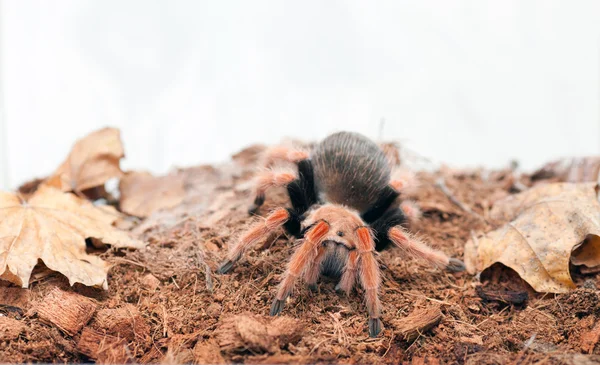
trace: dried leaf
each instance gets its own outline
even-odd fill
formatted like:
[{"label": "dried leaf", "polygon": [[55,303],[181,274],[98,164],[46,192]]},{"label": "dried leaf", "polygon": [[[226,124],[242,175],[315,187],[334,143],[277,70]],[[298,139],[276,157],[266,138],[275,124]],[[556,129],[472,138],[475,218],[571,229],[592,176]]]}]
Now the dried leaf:
[{"label": "dried leaf", "polygon": [[513,216],[518,215],[515,219],[498,229],[479,239],[477,250],[479,271],[485,270],[495,263],[501,263],[513,269],[538,292],[562,293],[576,287],[570,276],[569,267],[570,261],[578,265],[594,266],[600,263],[600,205],[597,199],[597,187],[595,183],[577,184],[559,183],[538,186],[497,203],[492,215],[502,219],[512,219]]},{"label": "dried leaf", "polygon": [[132,239],[128,234],[115,228],[111,225],[116,217],[95,207],[91,203],[72,194],[62,192],[49,186],[41,186],[25,203],[14,193],[0,192],[0,277],[27,288],[33,267],[41,260],[49,268],[65,275],[72,285],[77,282],[90,286],[99,286],[107,289],[107,264],[99,258],[86,253],[85,239],[91,237],[116,247],[140,248],[144,246],[142,242]]},{"label": "dried leaf", "polygon": [[596,156],[590,156],[586,157],[582,157],[566,158],[548,163],[538,170],[532,175],[532,180],[555,179],[566,182],[595,182],[599,180],[600,170],[600,157]]},{"label": "dried leaf", "polygon": [[174,174],[161,177],[155,177],[146,172],[129,172],[121,179],[120,186],[121,195],[120,200],[120,207],[122,211],[128,214],[139,217],[147,217],[156,211],[171,208],[180,204],[185,196],[184,181],[182,176]]},{"label": "dried leaf", "polygon": [[92,133],[76,142],[67,158],[63,163],[48,180],[50,185],[59,187],[63,191],[76,191],[81,192],[88,189],[104,185],[107,180],[115,177],[119,177],[123,174],[119,165],[120,159],[124,157],[124,152],[120,136],[120,131],[115,128],[105,128]]}]

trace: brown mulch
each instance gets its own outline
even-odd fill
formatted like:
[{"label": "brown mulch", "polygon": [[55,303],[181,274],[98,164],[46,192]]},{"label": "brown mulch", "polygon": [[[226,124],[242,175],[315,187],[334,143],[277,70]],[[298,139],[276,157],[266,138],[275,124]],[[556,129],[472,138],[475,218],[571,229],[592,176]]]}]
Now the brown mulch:
[{"label": "brown mulch", "polygon": [[[377,339],[368,338],[367,317],[360,289],[348,297],[336,294],[333,282],[321,281],[315,294],[299,283],[281,317],[271,318],[267,314],[294,244],[283,233],[272,236],[245,256],[230,275],[218,275],[214,272],[234,237],[256,218],[248,217],[256,155],[263,148],[254,146],[237,154],[232,162],[219,166],[203,166],[179,170],[178,175],[184,177],[186,196],[182,204],[170,210],[157,213],[131,227],[132,233],[150,243],[144,251],[109,250],[100,255],[112,265],[109,275],[109,291],[79,286],[70,287],[66,278],[41,268],[34,273],[30,289],[18,289],[0,281],[0,363],[7,362],[267,363],[401,363],[424,364],[465,363],[469,364],[592,363],[600,356],[600,310],[598,274],[573,273],[579,288],[569,294],[547,295],[535,293],[510,270],[496,266],[482,281],[465,273],[451,274],[402,257],[394,249],[382,252],[383,273],[382,301],[384,331]],[[472,237],[495,228],[488,214],[494,202],[531,183],[527,176],[515,177],[511,171],[453,170],[444,168],[434,173],[419,173],[420,186],[409,194],[422,208],[425,216],[411,228],[432,245],[460,259],[465,242]],[[283,191],[274,191],[261,213],[287,202]],[[78,303],[76,307],[68,306],[66,300]],[[65,310],[69,317],[60,317]]]}]

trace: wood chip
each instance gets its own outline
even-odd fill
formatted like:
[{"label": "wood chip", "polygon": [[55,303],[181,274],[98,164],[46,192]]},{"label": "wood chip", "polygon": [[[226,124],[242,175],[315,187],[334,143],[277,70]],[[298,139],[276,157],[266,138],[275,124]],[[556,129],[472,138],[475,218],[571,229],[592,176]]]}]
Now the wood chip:
[{"label": "wood chip", "polygon": [[435,327],[440,321],[443,315],[439,307],[437,305],[422,309],[416,309],[406,317],[392,322],[392,324],[396,330],[395,332],[403,339],[407,341],[411,341],[415,339],[420,335]]},{"label": "wood chip", "polygon": [[86,327],[82,332],[79,340],[77,344],[77,350],[83,354],[93,359],[98,363],[110,363],[114,364],[125,363],[131,360],[125,339],[103,334],[88,327]]},{"label": "wood chip", "polygon": [[524,292],[504,290],[498,290],[488,289],[481,286],[477,286],[476,289],[477,294],[483,299],[489,301],[494,301],[501,302],[507,304],[523,304],[528,298],[528,293]]},{"label": "wood chip", "polygon": [[225,319],[217,335],[217,340],[222,350],[231,351],[246,349],[257,352],[266,352],[273,353],[279,350],[281,345],[293,344],[298,342],[302,337],[304,326],[297,320],[289,317],[265,318],[260,316],[248,314],[229,317]]},{"label": "wood chip", "polygon": [[600,338],[600,321],[597,321],[592,329],[582,333],[581,338],[581,351],[591,354],[593,351]]},{"label": "wood chip", "polygon": [[85,326],[95,313],[97,305],[93,300],[78,294],[65,292],[55,287],[38,305],[36,309],[40,319],[45,322],[54,325],[62,331],[73,337],[78,332]]},{"label": "wood chip", "polygon": [[150,338],[150,327],[145,320],[140,314],[136,307],[130,304],[127,304],[119,308],[113,309],[101,309],[97,314],[92,327],[106,334],[125,339],[129,341],[137,340],[139,342],[147,342]]},{"label": "wood chip", "polygon": [[155,276],[151,274],[146,274],[141,280],[141,285],[146,289],[151,291],[155,291],[160,285],[161,284],[160,280],[155,277]]}]

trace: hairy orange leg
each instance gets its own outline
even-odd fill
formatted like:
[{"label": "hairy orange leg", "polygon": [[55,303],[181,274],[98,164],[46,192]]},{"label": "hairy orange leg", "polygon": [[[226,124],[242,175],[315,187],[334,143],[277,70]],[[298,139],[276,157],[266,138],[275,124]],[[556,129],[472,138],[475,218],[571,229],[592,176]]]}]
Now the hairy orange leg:
[{"label": "hairy orange leg", "polygon": [[371,231],[366,227],[362,227],[355,230],[358,237],[358,244],[357,248],[359,256],[358,266],[359,268],[359,276],[362,286],[365,291],[365,301],[369,316],[369,333],[370,337],[375,337],[382,331],[382,324],[380,319],[381,313],[381,304],[379,298],[380,275],[379,266],[375,256],[375,245]]},{"label": "hairy orange leg", "polygon": [[254,214],[260,206],[262,206],[265,200],[267,190],[274,187],[281,187],[286,186],[297,178],[297,174],[287,171],[266,171],[258,175],[256,183],[256,190],[254,203],[252,205],[249,209],[249,213]]},{"label": "hairy orange leg", "polygon": [[336,286],[336,290],[344,292],[349,295],[356,281],[357,271],[357,267],[359,256],[358,250],[354,250],[349,253],[348,260],[346,266],[339,283]]},{"label": "hairy orange leg", "polygon": [[413,237],[402,227],[398,226],[391,228],[388,232],[388,236],[392,243],[401,249],[407,254],[414,257],[422,259],[434,266],[439,267],[443,267],[450,271],[463,271],[465,268],[463,262],[455,258],[451,258],[441,251],[433,249],[426,244]]},{"label": "hairy orange leg", "polygon": [[251,246],[255,244],[262,238],[269,233],[281,227],[289,220],[290,216],[289,212],[283,208],[278,208],[269,215],[265,220],[255,223],[247,232],[242,235],[235,245],[232,246],[225,261],[221,265],[217,272],[223,274],[229,272],[233,266],[241,257],[246,250]]},{"label": "hairy orange leg", "polygon": [[323,221],[319,221],[315,226],[308,230],[305,236],[304,242],[297,248],[289,262],[288,268],[281,283],[280,283],[276,297],[272,305],[270,313],[272,316],[280,314],[283,308],[286,299],[291,292],[295,281],[306,267],[309,262],[313,261],[319,256],[319,252],[325,249],[321,246],[322,241],[329,231],[329,224]]}]

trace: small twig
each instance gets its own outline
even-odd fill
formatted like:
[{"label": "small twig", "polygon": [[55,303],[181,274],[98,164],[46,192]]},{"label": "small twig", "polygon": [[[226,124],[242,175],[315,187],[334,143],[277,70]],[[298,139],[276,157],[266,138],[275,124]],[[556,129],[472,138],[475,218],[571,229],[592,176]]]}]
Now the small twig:
[{"label": "small twig", "polygon": [[443,177],[439,177],[436,181],[435,185],[443,192],[450,201],[464,211],[484,222],[487,223],[489,222],[486,219],[474,211],[469,207],[455,197],[447,186]]},{"label": "small twig", "polygon": [[167,313],[166,309],[164,305],[162,305],[163,313],[163,337],[167,338]]},{"label": "small twig", "polygon": [[142,263],[127,259],[123,258],[116,258],[112,261],[116,264],[120,263],[121,264],[130,264],[141,267],[147,270],[148,270],[148,267]]}]

